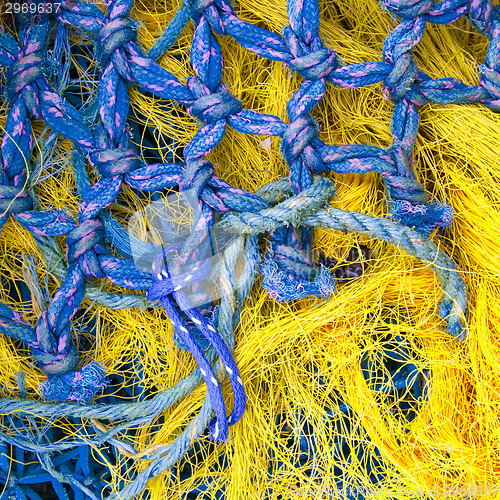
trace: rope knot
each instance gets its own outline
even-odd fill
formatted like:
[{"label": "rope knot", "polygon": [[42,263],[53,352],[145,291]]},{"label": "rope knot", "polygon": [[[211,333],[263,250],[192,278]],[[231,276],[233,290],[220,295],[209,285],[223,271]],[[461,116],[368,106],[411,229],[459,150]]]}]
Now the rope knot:
[{"label": "rope knot", "polygon": [[317,138],[319,129],[317,124],[310,116],[306,115],[305,116],[301,116],[288,125],[283,135],[281,145],[281,151],[289,165],[293,165],[307,147],[310,146],[312,141]]},{"label": "rope knot", "polygon": [[417,64],[413,60],[413,56],[412,51],[422,38],[425,28],[426,22],[424,17],[418,17],[417,18],[408,20],[403,20],[389,36],[384,40],[383,56],[385,61],[393,66],[389,74],[384,81],[384,85],[388,94],[392,101],[396,103],[400,101],[409,93],[413,98],[413,91],[412,87],[417,76],[418,72]]},{"label": "rope knot", "polygon": [[197,158],[189,161],[181,175],[179,181],[179,186],[182,191],[185,191],[190,189],[194,189],[198,199],[201,198],[201,194],[215,173],[212,163],[204,158]]},{"label": "rope knot", "polygon": [[388,96],[392,101],[396,103],[402,100],[410,90],[414,82],[418,72],[417,64],[413,60],[413,56],[409,51],[397,58],[391,71],[384,81],[384,85]]},{"label": "rope knot", "polygon": [[47,375],[62,375],[70,372],[77,366],[79,359],[78,352],[74,344],[70,340],[69,326],[65,326],[59,337],[57,342],[55,336],[49,324],[47,316],[47,311],[44,311],[37,324],[35,329],[36,337],[36,342],[30,345],[30,350],[32,355],[37,361],[41,370]]},{"label": "rope knot", "polygon": [[55,401],[59,402],[66,401],[76,401],[80,403],[85,403],[91,400],[95,393],[106,387],[108,382],[105,376],[105,372],[102,366],[96,363],[89,363],[89,364],[75,371],[59,376],[49,376],[45,382],[39,385],[39,389],[44,399],[48,401]]},{"label": "rope knot", "polygon": [[118,175],[123,175],[132,172],[141,166],[141,162],[133,150],[129,149],[118,149],[105,149],[89,154],[89,160],[91,163],[99,172],[104,177],[112,177]]},{"label": "rope knot", "polygon": [[286,26],[283,31],[284,40],[293,58],[286,62],[290,68],[298,73],[304,78],[308,80],[315,80],[324,78],[339,66],[340,60],[333,50],[323,46],[321,39],[317,36],[312,39],[303,40],[299,35],[295,33],[291,26]]},{"label": "rope knot", "polygon": [[109,22],[102,28],[97,35],[97,42],[96,49],[101,66],[104,68],[107,64],[114,51],[131,41],[135,40],[137,36],[137,27],[135,22],[128,18],[120,16]]},{"label": "rope knot", "polygon": [[22,91],[23,88],[31,84],[38,79],[44,76],[43,73],[43,66],[45,59],[41,52],[31,52],[31,53],[20,56],[9,68],[7,75],[7,84],[6,89],[8,98],[12,101],[16,94]]},{"label": "rope knot", "polygon": [[396,172],[392,173],[385,173],[381,174],[387,179],[387,185],[390,197],[395,200],[403,200],[408,201],[413,204],[426,204],[429,198],[427,193],[421,183],[415,178],[404,175],[400,175]]},{"label": "rope knot", "polygon": [[47,376],[47,380],[38,387],[45,400],[65,401],[70,400],[81,402],[88,402],[96,392],[106,386],[105,371],[99,364],[91,363],[75,371],[79,358],[77,349],[71,340],[69,325],[65,326],[57,339],[55,333],[49,323],[46,310],[44,311],[38,322],[35,331],[37,340],[29,346],[31,353],[38,363],[40,368]]},{"label": "rope knot", "polygon": [[66,255],[69,266],[77,261],[80,263],[83,273],[88,277],[104,277],[100,267],[99,262],[94,247],[103,241],[104,235],[103,225],[98,219],[90,218],[79,224],[66,235],[67,250]]},{"label": "rope knot", "polygon": [[[30,351],[32,355],[37,361],[41,370],[47,375],[58,375],[67,373],[74,369],[78,363],[79,359],[78,351],[74,345],[70,343],[68,351],[60,353],[55,352],[47,352],[31,346]],[[39,333],[38,328],[37,330],[37,336]]]},{"label": "rope knot", "polygon": [[197,99],[190,108],[190,112],[197,118],[207,123],[213,123],[227,118],[238,113],[243,109],[241,101],[228,92],[223,91],[221,92],[208,94]]},{"label": "rope knot", "polygon": [[9,213],[19,213],[31,210],[32,206],[32,200],[28,193],[24,189],[23,187],[19,187],[4,185],[0,185],[0,216]]},{"label": "rope knot", "polygon": [[393,158],[399,169],[391,173],[382,173],[386,180],[386,184],[389,196],[394,200],[390,203],[390,216],[401,224],[412,227],[425,236],[429,235],[435,228],[449,226],[453,219],[452,209],[445,204],[430,201],[429,196],[420,182],[414,177],[408,177],[408,175],[401,175],[401,171],[405,173],[410,171],[409,160],[406,153],[396,144],[386,150]]},{"label": "rope knot", "polygon": [[434,6],[434,0],[381,0],[382,8],[392,13],[396,14],[399,18],[410,19],[419,16],[424,16],[432,10]]},{"label": "rope knot", "polygon": [[493,98],[484,102],[485,105],[492,108],[496,110],[500,107],[500,73],[493,68],[484,63],[479,66],[480,74],[480,85],[484,87]]},{"label": "rope knot", "polygon": [[214,0],[184,0],[184,4],[187,8],[189,12],[191,19],[197,22],[207,8],[209,8],[214,2]]},{"label": "rope knot", "polygon": [[[283,179],[265,186],[258,194],[265,200],[275,206],[260,211],[265,220],[270,220],[279,214],[286,214],[286,226],[275,224],[270,232],[271,241],[269,250],[265,255],[261,265],[260,270],[264,278],[262,285],[268,292],[269,296],[275,300],[282,301],[294,300],[310,296],[329,296],[335,291],[335,285],[333,279],[330,275],[328,269],[323,266],[317,270],[311,257],[311,250],[310,237],[312,229],[303,223],[302,219],[314,213],[328,204],[335,191],[334,185],[329,179],[321,177],[314,177],[312,185],[304,190],[299,194],[293,196],[293,187],[288,179]],[[247,228],[257,222],[259,217],[259,213],[251,213],[244,223]],[[234,230],[239,226],[233,216],[230,225]]]},{"label": "rope knot", "polygon": [[292,69],[300,74],[304,79],[312,80],[324,78],[338,67],[339,61],[338,56],[331,50],[326,47],[320,49],[312,52],[304,56],[295,58],[287,62],[291,69]]}]

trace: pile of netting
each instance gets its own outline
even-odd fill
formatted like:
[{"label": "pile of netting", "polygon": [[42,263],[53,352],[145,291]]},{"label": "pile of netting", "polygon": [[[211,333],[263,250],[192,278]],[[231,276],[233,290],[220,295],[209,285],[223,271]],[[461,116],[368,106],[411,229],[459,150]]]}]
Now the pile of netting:
[{"label": "pile of netting", "polygon": [[489,0],[246,0],[134,0],[80,1],[33,0],[2,5],[0,37],[0,163],[0,499],[199,499],[386,498],[494,497],[500,484],[500,314],[499,259],[500,229],[500,9]]}]

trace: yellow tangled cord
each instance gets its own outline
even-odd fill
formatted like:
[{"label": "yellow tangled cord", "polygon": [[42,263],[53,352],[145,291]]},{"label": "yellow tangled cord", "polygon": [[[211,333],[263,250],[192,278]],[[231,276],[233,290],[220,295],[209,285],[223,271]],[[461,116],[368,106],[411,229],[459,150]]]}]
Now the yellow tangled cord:
[{"label": "yellow tangled cord", "polygon": [[[415,150],[415,172],[428,191],[454,208],[454,223],[443,235],[431,237],[448,251],[464,275],[469,293],[468,340],[463,343],[445,333],[436,308],[442,292],[434,272],[393,246],[370,239],[319,229],[315,233],[316,250],[343,261],[352,245],[367,244],[373,251],[362,278],[341,286],[329,300],[308,300],[283,304],[272,301],[257,282],[247,300],[235,338],[235,356],[248,396],[248,408],[242,421],[232,427],[228,444],[216,446],[204,439],[190,479],[164,473],[149,482],[148,495],[153,500],[182,498],[200,478],[211,476],[213,492],[223,485],[227,500],[274,498],[332,498],[337,487],[332,470],[341,469],[346,484],[355,479],[383,499],[400,499],[444,498],[445,494],[500,497],[500,362],[500,116],[479,105],[427,105],[421,109],[421,125]],[[160,310],[107,309],[88,302],[82,324],[95,318],[98,332],[86,357],[102,362],[108,374],[119,373],[128,361],[143,371],[144,386],[159,391],[176,383],[194,369],[193,358],[173,343],[171,325]],[[321,125],[321,139],[328,144],[370,144],[389,147],[391,107],[376,85],[354,90],[328,85],[325,96],[312,113]],[[346,64],[379,59],[386,32],[396,23],[374,0],[322,0],[320,34]],[[33,324],[45,306],[37,284],[48,274],[48,292],[53,293],[59,283],[49,263],[44,263],[31,236],[10,218],[0,237],[0,301],[20,311]],[[286,103],[301,83],[278,63],[261,59],[228,38],[223,40],[224,82],[245,107],[286,118]],[[429,25],[414,57],[420,68],[432,77],[454,76],[471,85],[476,82],[477,65],[484,61],[488,40],[476,33],[464,18],[449,26]],[[209,156],[219,175],[234,186],[251,191],[288,174],[279,150],[278,140],[239,134],[229,128],[223,141]],[[368,357],[383,372],[382,354],[397,334],[403,338],[417,368],[430,374],[429,402],[418,405],[413,421],[402,420],[395,396],[378,397],[363,375],[360,360]],[[338,187],[334,207],[383,216],[385,207],[379,175],[331,174]],[[196,132],[196,123],[175,105],[164,106],[131,89],[131,107],[147,117],[146,124],[183,147]],[[206,391],[203,385],[164,413],[160,427],[142,426],[131,444],[140,451],[171,442],[203,403]],[[15,375],[26,371],[26,391],[34,396],[43,376],[33,365],[28,353],[17,350],[10,339],[0,336],[0,391],[3,396],[20,395]],[[181,5],[181,0],[136,0],[131,16],[139,21],[139,41],[147,51]],[[78,201],[70,168],[53,176],[29,180],[37,186],[41,208],[63,208],[77,212]],[[279,33],[286,22],[286,0],[248,0],[234,4],[240,18]],[[181,80],[190,75],[189,52],[192,26],[188,26],[174,47],[158,61]],[[302,434],[307,419],[317,452],[310,461],[297,465],[299,451],[286,436]],[[113,211],[122,221],[146,204],[125,187]],[[128,466],[136,471],[113,468],[112,482],[131,477],[149,464],[140,452]],[[12,301],[11,287],[21,280],[29,283],[33,300],[23,304]],[[360,455],[381,457],[383,481],[374,486],[369,479],[369,464]],[[349,449],[350,461],[340,461],[331,444],[344,439]],[[347,424],[338,408],[340,402],[352,407]],[[58,151],[70,161],[71,144],[65,140]],[[29,269],[29,253],[37,260],[36,277]],[[225,469],[216,467],[222,452],[228,457]],[[71,435],[71,425],[62,419],[57,423]],[[5,125],[6,108],[0,109],[0,126]],[[116,286],[102,282],[103,290],[118,290]],[[34,130],[42,141],[42,124]],[[131,455],[123,449],[123,463]],[[92,454],[100,461],[97,447]]]}]

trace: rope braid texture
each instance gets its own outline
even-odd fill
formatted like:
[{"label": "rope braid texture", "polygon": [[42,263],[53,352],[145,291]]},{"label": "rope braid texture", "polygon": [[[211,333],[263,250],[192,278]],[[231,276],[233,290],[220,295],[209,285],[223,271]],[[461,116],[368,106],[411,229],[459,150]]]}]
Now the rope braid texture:
[{"label": "rope braid texture", "polygon": [[[260,262],[257,236],[269,232],[270,246],[260,266],[270,297],[280,301],[333,294],[336,285],[327,268],[314,266],[312,255],[312,231],[315,226],[366,235],[397,245],[435,269],[445,293],[438,314],[447,320],[447,331],[455,337],[465,336],[463,321],[467,303],[465,284],[451,260],[425,237],[452,222],[451,208],[430,199],[413,172],[411,156],[419,125],[418,107],[430,101],[441,104],[479,102],[498,112],[500,105],[498,9],[488,1],[385,1],[382,6],[402,20],[384,43],[383,60],[342,66],[340,58],[319,39],[319,6],[314,0],[288,2],[289,24],[280,36],[240,20],[228,1],[186,2],[147,57],[136,43],[136,24],[127,17],[132,0],[110,0],[106,6],[107,15],[92,4],[64,1],[56,17],[33,28],[20,18],[19,42],[5,32],[0,34],[0,65],[8,68],[6,90],[10,108],[1,146],[0,225],[4,224],[9,213],[30,232],[47,256],[58,251],[48,242],[59,236],[66,236],[66,264],[58,267],[65,279],[33,329],[17,312],[0,305],[0,331],[25,343],[47,378],[39,390],[47,402],[2,398],[0,412],[53,417],[104,419],[115,425],[104,432],[97,432],[90,442],[96,446],[107,442],[134,455],[136,451],[114,437],[120,432],[150,421],[205,380],[209,396],[199,414],[172,444],[148,454],[151,463],[125,487],[107,498],[133,498],[145,489],[148,480],[178,462],[209,424],[210,438],[223,442],[228,438],[228,426],[236,423],[245,411],[245,395],[242,381],[232,355],[233,331]],[[86,295],[112,308],[113,296],[97,293],[93,279],[103,277],[124,288],[147,291],[147,299],[163,306],[180,337],[200,366],[192,375],[150,400],[127,404],[91,404],[90,399],[107,385],[104,368],[94,362],[79,368],[78,352],[71,340],[71,322]],[[124,183],[138,191],[150,192],[171,188],[196,191],[200,215],[195,230],[181,246],[166,248],[155,259],[152,275],[139,271],[128,254],[118,258],[106,247],[110,226],[103,211],[116,201]],[[387,96],[395,103],[391,128],[394,143],[387,149],[363,145],[326,145],[318,138],[319,126],[309,115],[325,93],[327,82],[351,89],[382,82]],[[34,204],[26,188],[30,172],[26,162],[32,156],[33,138],[29,115],[44,122],[55,132],[75,143],[75,157],[86,158],[100,180],[80,190],[81,198],[77,220],[63,210],[33,210]],[[305,79],[287,105],[288,123],[275,116],[244,109],[222,82],[222,50],[215,35],[232,37],[245,48],[265,58],[283,62]],[[201,126],[184,150],[184,163],[143,164],[131,142],[127,124],[129,109],[128,88],[135,83],[157,97],[182,104]],[[83,113],[55,92],[43,69],[53,21],[93,35],[101,71],[97,104],[98,118],[91,128]],[[479,84],[471,87],[453,78],[432,79],[418,69],[411,53],[422,37],[426,23],[449,24],[466,15],[491,41],[486,61],[480,68]],[[271,184],[255,194],[236,189],[218,177],[206,157],[222,140],[228,125],[240,133],[281,137],[281,151],[290,169],[290,177]],[[197,284],[209,274],[209,264],[196,254],[214,226],[248,236],[245,245],[247,264],[242,277],[235,279],[236,253],[228,252],[222,277],[229,286],[216,309],[213,304],[200,311],[192,304],[183,290]],[[326,207],[335,192],[333,183],[318,173],[381,173],[389,198],[391,220]],[[175,41],[190,17],[195,27],[190,59],[195,74],[185,84],[153,61]],[[2,441],[35,454],[88,446],[89,439],[37,445],[29,440],[2,433]],[[165,264],[168,252],[174,252],[180,262],[194,261],[192,272],[175,275]],[[234,409],[228,418],[220,384],[226,372],[234,394]],[[131,295],[125,307],[149,306],[144,297]],[[212,346],[206,352],[199,346],[202,337]],[[401,384],[415,384],[409,373]]]}]

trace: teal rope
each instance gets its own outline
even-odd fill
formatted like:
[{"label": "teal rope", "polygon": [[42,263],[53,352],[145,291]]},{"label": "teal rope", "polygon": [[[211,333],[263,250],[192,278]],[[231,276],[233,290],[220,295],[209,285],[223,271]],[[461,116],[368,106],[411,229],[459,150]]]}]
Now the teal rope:
[{"label": "teal rope", "polygon": [[[465,316],[468,298],[464,280],[451,259],[432,242],[424,239],[418,232],[387,219],[333,208],[316,208],[320,202],[319,195],[316,205],[309,195],[315,195],[315,188],[325,184],[328,180],[324,178],[315,178],[309,192],[304,191],[299,195],[288,199],[271,208],[256,212],[227,213],[218,225],[227,230],[243,234],[258,235],[277,228],[283,225],[320,227],[379,239],[399,247],[410,255],[427,264],[438,276],[444,293],[439,312],[440,317],[447,320],[447,332],[456,337],[466,338],[467,329],[462,326]],[[266,197],[272,199],[286,181],[282,180],[265,188]]]}]

